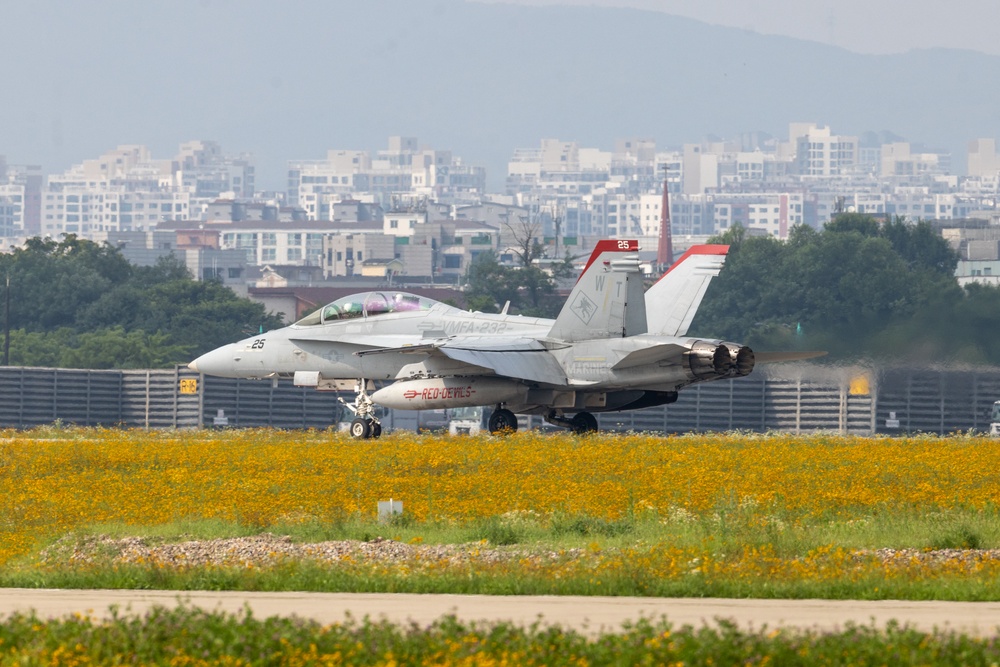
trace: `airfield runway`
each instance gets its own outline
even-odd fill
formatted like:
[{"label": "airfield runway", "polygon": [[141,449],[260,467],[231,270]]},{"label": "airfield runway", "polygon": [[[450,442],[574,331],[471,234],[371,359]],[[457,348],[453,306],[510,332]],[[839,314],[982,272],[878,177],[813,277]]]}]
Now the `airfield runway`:
[{"label": "airfield runway", "polygon": [[593,634],[620,630],[624,622],[647,618],[656,620],[664,616],[676,627],[714,625],[719,618],[732,620],[745,630],[792,628],[831,631],[844,628],[846,624],[885,626],[891,619],[923,631],[938,629],[980,636],[995,636],[1000,626],[1000,603],[915,601],[773,600],[753,599],[449,595],[388,594],[199,592],[110,590],[0,589],[0,616],[33,610],[42,618],[56,618],[77,612],[90,614],[96,618],[109,618],[111,605],[117,605],[121,613],[141,614],[153,606],[174,606],[180,603],[210,611],[217,610],[238,613],[248,606],[256,618],[296,615],[325,623],[368,617],[400,623],[415,622],[424,626],[449,613],[465,621],[509,621],[525,627],[537,621]]}]

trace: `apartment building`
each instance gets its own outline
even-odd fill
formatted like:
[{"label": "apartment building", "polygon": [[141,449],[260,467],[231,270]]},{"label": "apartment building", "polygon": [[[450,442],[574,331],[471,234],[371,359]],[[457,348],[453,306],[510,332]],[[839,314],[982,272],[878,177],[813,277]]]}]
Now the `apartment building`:
[{"label": "apartment building", "polygon": [[341,201],[364,198],[385,208],[393,208],[393,198],[406,193],[445,203],[474,201],[485,192],[486,178],[485,168],[468,165],[449,151],[420,147],[417,138],[394,136],[388,139],[388,148],[372,154],[355,150],[328,150],[326,160],[288,162],[288,204],[304,208],[311,219],[331,219],[330,207]]},{"label": "apartment building", "polygon": [[[382,234],[380,229],[377,233],[352,233],[323,236],[322,270],[325,277],[345,277],[370,275],[371,271],[366,272],[365,267],[376,267],[383,276],[386,268],[396,257],[394,236]],[[394,272],[401,272],[402,264]]]},{"label": "apartment building", "polygon": [[94,159],[86,160],[60,175],[49,176],[40,195],[40,233],[57,236],[66,232],[86,236],[96,233],[118,231],[149,230],[162,221],[191,219],[207,207],[205,200],[218,198],[223,192],[232,198],[248,192],[253,186],[253,167],[247,156],[232,158],[224,156],[217,143],[196,141],[182,144],[175,159],[153,159],[147,147],[139,145],[123,145]]},{"label": "apartment building", "polygon": [[880,165],[879,174],[882,178],[895,177],[911,177],[945,175],[950,172],[951,164],[950,155],[945,153],[927,152],[914,152],[910,144],[906,142],[894,142],[881,145]]},{"label": "apartment building", "polygon": [[218,142],[197,140],[182,143],[172,165],[172,171],[178,174],[179,185],[190,190],[194,198],[211,199],[227,195],[237,199],[249,199],[255,196],[255,168],[250,154],[244,153],[234,156],[224,154]]},{"label": "apartment building", "polygon": [[26,194],[24,185],[6,183],[0,185],[0,236],[5,240],[11,240],[25,235],[24,212]]},{"label": "apartment building", "polygon": [[[532,194],[580,196],[589,194],[597,187],[604,186],[611,178],[613,156],[611,152],[588,148],[582,148],[575,142],[568,142],[545,138],[538,149],[517,149],[508,165],[507,194]],[[621,168],[629,161],[623,160],[617,165]]]},{"label": "apartment building", "polygon": [[175,219],[189,219],[189,193],[173,187],[148,185],[146,189],[116,181],[100,180],[81,181],[71,176],[51,177],[42,196],[42,233],[56,237],[65,232],[85,236],[100,232],[143,230],[152,229],[161,221]]},{"label": "apartment building", "polygon": [[829,127],[820,127],[812,123],[793,123],[790,127],[789,143],[795,144],[795,172],[802,175],[827,177],[850,173],[855,170],[858,164],[859,139],[855,136],[847,136],[833,135]]},{"label": "apartment building", "polygon": [[41,194],[44,177],[39,166],[31,165],[8,165],[4,156],[0,154],[0,203],[6,210],[4,220],[0,222],[0,235],[8,242],[41,234]]},{"label": "apartment building", "polygon": [[275,264],[290,265],[321,265],[323,261],[325,236],[338,234],[367,233],[381,232],[381,223],[358,223],[336,226],[329,222],[308,220],[287,222],[256,221],[204,225],[218,230],[220,237],[219,248],[240,250],[245,253],[247,263],[253,265]]},{"label": "apartment building", "polygon": [[980,138],[969,142],[967,165],[967,173],[970,178],[995,178],[1000,171],[1000,155],[997,151],[995,138]]}]

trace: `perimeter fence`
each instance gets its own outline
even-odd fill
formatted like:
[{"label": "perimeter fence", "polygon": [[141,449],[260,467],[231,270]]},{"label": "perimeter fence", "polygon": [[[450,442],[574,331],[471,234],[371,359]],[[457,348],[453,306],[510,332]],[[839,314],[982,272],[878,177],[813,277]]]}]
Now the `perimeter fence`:
[{"label": "perimeter fence", "polygon": [[[823,431],[855,434],[988,431],[992,403],[1000,398],[1000,369],[942,369],[835,367],[811,364],[787,364],[756,370],[751,376],[730,381],[711,382],[683,389],[675,404],[628,412],[598,414],[599,424],[605,430],[675,433],[735,430],[801,432]],[[336,394],[293,385],[287,379],[275,382],[207,377],[181,366],[171,370],[87,370],[19,367],[0,367],[0,427],[27,428],[55,423],[95,426],[161,429],[213,427],[327,428],[345,418],[344,408]],[[440,428],[448,423],[442,411],[389,411],[385,419],[390,428]]]}]

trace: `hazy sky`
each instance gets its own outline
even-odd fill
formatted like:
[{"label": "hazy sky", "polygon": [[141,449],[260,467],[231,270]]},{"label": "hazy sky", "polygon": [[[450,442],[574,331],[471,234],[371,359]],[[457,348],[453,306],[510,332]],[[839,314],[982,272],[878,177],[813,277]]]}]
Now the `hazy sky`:
[{"label": "hazy sky", "polygon": [[477,0],[484,2],[500,2],[529,5],[592,5],[653,10],[686,17],[712,24],[744,29],[763,34],[782,35],[839,46],[858,53],[873,54],[900,53],[916,48],[935,47],[968,49],[1000,56],[1000,41],[997,30],[1000,25],[1000,2],[996,0],[798,0]]},{"label": "hazy sky", "polygon": [[[481,4],[459,0],[253,0],[0,0],[4,25],[5,96],[0,104],[0,152],[10,164],[41,165],[45,173],[57,173],[123,144],[146,144],[158,160],[173,156],[181,142],[199,138],[218,141],[226,154],[253,153],[260,188],[284,188],[288,160],[321,159],[328,149],[380,150],[390,135],[411,136],[488,169],[491,186],[499,188],[513,149],[536,146],[542,138],[559,138],[610,151],[618,137],[645,137],[666,148],[712,135],[731,138],[756,130],[783,137],[791,121],[815,121],[848,136],[887,130],[912,142],[952,151],[957,169],[962,169],[969,139],[1000,136],[1000,53],[1000,0],[655,0],[478,0]],[[974,51],[921,52],[889,57],[857,54],[903,52],[918,47],[964,47]],[[572,5],[580,11],[531,11],[551,4]]]}]

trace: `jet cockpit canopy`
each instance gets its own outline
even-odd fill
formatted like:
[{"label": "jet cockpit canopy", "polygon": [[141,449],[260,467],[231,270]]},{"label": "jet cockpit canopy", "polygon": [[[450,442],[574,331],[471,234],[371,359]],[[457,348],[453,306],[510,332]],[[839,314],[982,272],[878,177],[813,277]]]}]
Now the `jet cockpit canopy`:
[{"label": "jet cockpit canopy", "polygon": [[296,326],[310,326],[363,317],[372,317],[386,314],[429,310],[440,302],[406,292],[372,291],[343,297],[313,312],[295,323]]}]

